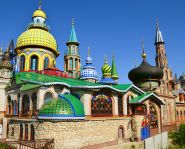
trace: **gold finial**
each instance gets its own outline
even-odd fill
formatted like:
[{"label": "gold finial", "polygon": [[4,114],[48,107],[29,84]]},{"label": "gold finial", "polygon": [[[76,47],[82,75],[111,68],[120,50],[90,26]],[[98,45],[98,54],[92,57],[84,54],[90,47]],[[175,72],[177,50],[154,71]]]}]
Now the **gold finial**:
[{"label": "gold finial", "polygon": [[74,26],[74,18],[72,18],[72,26]]},{"label": "gold finial", "polygon": [[90,57],[90,47],[88,47],[88,57]]},{"label": "gold finial", "polygon": [[39,0],[39,9],[42,9],[42,0]]},{"label": "gold finial", "polygon": [[142,54],[142,58],[145,59],[146,58],[146,54],[144,48],[144,41],[142,41],[142,52],[143,50]]}]

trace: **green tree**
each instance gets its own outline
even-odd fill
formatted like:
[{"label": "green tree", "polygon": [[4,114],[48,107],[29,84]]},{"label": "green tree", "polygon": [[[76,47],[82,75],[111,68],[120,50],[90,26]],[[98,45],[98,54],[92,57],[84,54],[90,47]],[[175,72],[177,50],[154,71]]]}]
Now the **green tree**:
[{"label": "green tree", "polygon": [[170,133],[170,137],[172,140],[172,141],[175,145],[179,145],[181,147],[185,147],[185,124],[181,124],[179,127],[179,128],[176,132],[172,132]]}]

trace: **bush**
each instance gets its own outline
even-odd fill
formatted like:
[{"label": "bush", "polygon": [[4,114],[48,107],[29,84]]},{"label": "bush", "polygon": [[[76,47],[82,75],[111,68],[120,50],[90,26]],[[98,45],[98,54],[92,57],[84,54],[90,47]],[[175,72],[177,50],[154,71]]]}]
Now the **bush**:
[{"label": "bush", "polygon": [[185,124],[181,124],[179,127],[179,129],[175,132],[171,132],[169,136],[172,140],[172,143],[176,145],[180,145],[178,146],[185,148]]}]

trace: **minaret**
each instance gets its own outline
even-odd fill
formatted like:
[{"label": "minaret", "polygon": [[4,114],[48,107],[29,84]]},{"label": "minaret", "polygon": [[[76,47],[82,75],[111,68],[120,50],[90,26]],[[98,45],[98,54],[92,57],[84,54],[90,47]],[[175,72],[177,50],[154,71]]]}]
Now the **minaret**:
[{"label": "minaret", "polygon": [[72,27],[70,36],[69,40],[66,44],[68,48],[68,49],[64,56],[64,71],[68,73],[68,75],[75,78],[79,78],[80,74],[80,70],[81,64],[80,66],[80,61],[79,48],[78,50],[79,44],[75,31],[74,24],[74,18],[72,21]]},{"label": "minaret", "polygon": [[165,45],[164,47],[165,43],[163,39],[161,31],[160,31],[158,22],[156,19],[156,33],[155,42],[154,44],[156,48],[156,59],[155,57],[156,62],[156,66],[163,69],[164,75],[162,80],[161,81],[161,86],[163,89],[162,94],[169,94],[169,91],[167,90],[172,90],[172,84],[171,86],[172,78],[172,72],[170,68],[168,66],[168,60],[166,54]]},{"label": "minaret", "polygon": [[118,81],[119,78],[118,75],[115,62],[115,58],[113,54],[112,60],[112,64],[111,73],[112,80],[113,79],[116,81]]},{"label": "minaret", "polygon": [[159,25],[157,19],[156,21],[156,32],[155,43],[154,43],[156,47],[156,66],[162,68],[168,68],[168,62],[165,50],[165,46],[164,46],[165,44],[163,40],[162,34],[159,28]]}]

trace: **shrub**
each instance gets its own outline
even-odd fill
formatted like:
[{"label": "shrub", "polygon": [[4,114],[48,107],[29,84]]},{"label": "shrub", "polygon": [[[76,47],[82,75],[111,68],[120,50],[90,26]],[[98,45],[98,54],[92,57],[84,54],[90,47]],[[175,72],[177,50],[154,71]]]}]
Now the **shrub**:
[{"label": "shrub", "polygon": [[179,127],[179,129],[175,132],[171,132],[169,136],[172,140],[172,143],[176,145],[179,145],[181,147],[185,147],[185,124],[181,124]]}]

